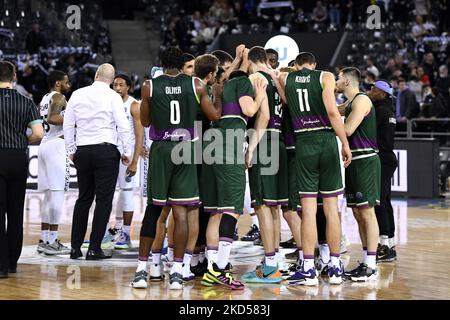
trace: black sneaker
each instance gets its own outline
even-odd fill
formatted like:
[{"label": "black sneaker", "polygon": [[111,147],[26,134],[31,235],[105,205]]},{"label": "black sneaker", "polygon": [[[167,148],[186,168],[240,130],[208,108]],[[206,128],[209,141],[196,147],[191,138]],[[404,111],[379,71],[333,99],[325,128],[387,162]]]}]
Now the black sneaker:
[{"label": "black sneaker", "polygon": [[145,270],[141,270],[141,271],[135,273],[134,279],[133,280],[130,284],[130,285],[132,288],[141,289],[146,289],[148,285],[148,274]]},{"label": "black sneaker", "polygon": [[376,260],[378,263],[391,262],[396,260],[396,251],[392,248],[390,248],[386,245],[379,245],[377,249],[377,255]]},{"label": "black sneaker", "polygon": [[172,274],[170,274],[169,279],[169,289],[172,290],[181,290],[183,287],[183,278],[181,274],[176,272]]},{"label": "black sneaker", "polygon": [[378,273],[376,269],[369,268],[366,264],[362,263],[358,266],[358,270],[354,272],[349,276],[352,281],[356,282],[360,282],[373,281],[378,279]]},{"label": "black sneaker", "polygon": [[296,248],[297,246],[295,241],[294,238],[292,238],[288,240],[283,242],[280,242],[280,247],[289,249]]},{"label": "black sneaker", "polygon": [[204,267],[202,263],[199,262],[197,265],[193,266],[190,267],[191,271],[194,275],[196,277],[203,277],[205,270],[204,272]]},{"label": "black sneaker", "polygon": [[253,224],[250,229],[241,239],[241,241],[255,241],[255,240],[260,238],[260,233],[259,228],[255,225]]},{"label": "black sneaker", "polygon": [[281,270],[279,270],[283,278],[285,279],[291,275],[291,274],[296,272],[297,271],[301,270],[301,266],[302,262],[297,261],[294,263],[289,264],[287,269]]},{"label": "black sneaker", "polygon": [[290,253],[287,253],[285,256],[286,259],[289,260],[297,260],[299,257],[299,251],[297,248],[296,250]]},{"label": "black sneaker", "polygon": [[229,273],[232,272],[233,268],[233,265],[230,263],[229,263],[225,266],[224,271],[225,273]]},{"label": "black sneaker", "polygon": [[254,245],[263,246],[263,245],[261,237],[259,237],[259,238],[253,241]]}]

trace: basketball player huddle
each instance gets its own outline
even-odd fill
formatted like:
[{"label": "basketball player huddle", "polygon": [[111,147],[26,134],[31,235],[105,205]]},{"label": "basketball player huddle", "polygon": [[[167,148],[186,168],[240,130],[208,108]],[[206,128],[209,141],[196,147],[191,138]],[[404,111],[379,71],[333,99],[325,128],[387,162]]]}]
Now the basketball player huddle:
[{"label": "basketball player huddle", "polygon": [[[194,58],[173,47],[166,48],[161,55],[162,74],[146,81],[142,87],[140,104],[127,94],[132,82],[126,75],[117,75],[112,88],[120,94],[134,134],[132,143],[134,152],[131,165],[121,165],[118,181],[120,192],[115,226],[106,232],[102,248],[127,249],[131,247],[130,230],[134,208],[133,194],[136,188],[146,183],[147,207],[140,232],[138,266],[131,284],[132,288],[147,288],[149,282],[163,281],[168,272],[169,289],[180,290],[185,283],[200,278],[203,286],[221,286],[233,290],[242,290],[246,283],[276,284],[285,281],[291,285],[318,286],[320,277],[333,285],[340,285],[344,280],[371,281],[378,279],[376,260],[379,231],[374,209],[380,198],[380,161],[378,155],[375,109],[369,97],[359,90],[360,71],[353,67],[341,69],[337,81],[332,73],[316,69],[316,61],[313,53],[301,52],[289,67],[279,69],[276,59],[268,59],[269,52],[258,46],[248,49],[242,44],[236,48],[235,58],[220,50]],[[69,165],[65,155],[61,115],[66,103],[64,95],[71,87],[66,74],[56,73],[49,76],[50,93],[42,100],[41,109],[47,134],[39,150],[39,189],[44,191],[49,214],[42,217],[42,234],[37,250],[46,254],[67,254],[71,250],[58,242],[57,232]],[[247,175],[250,189],[251,204],[258,219],[264,258],[254,269],[240,276],[235,274],[229,260],[237,223],[244,210]],[[364,255],[363,261],[351,271],[345,272],[341,258],[341,222],[338,210],[338,196],[344,193],[358,223]],[[288,222],[297,247],[296,262],[285,268],[280,251],[280,209]],[[335,96],[336,91],[344,95],[347,101],[338,107]],[[166,234],[169,247],[166,255],[161,255]],[[326,223],[316,223],[316,215],[324,215]],[[341,160],[345,169],[345,190],[341,173]],[[319,257],[314,257],[317,240],[320,244]]]}]

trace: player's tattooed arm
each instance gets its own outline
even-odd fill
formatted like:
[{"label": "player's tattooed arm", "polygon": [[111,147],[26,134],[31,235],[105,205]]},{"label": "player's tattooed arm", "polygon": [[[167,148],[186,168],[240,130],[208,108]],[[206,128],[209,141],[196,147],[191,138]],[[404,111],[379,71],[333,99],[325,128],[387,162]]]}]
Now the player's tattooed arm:
[{"label": "player's tattooed arm", "polygon": [[140,106],[138,102],[133,102],[130,109],[133,120],[134,127],[135,143],[135,147],[133,153],[133,157],[131,162],[126,171],[128,175],[133,176],[136,174],[138,162],[143,147],[144,141],[144,129],[141,123],[140,116]]},{"label": "player's tattooed arm", "polygon": [[323,83],[322,98],[331,124],[336,134],[339,138],[342,143],[342,150],[341,150],[344,166],[346,169],[351,162],[352,156],[343,123],[342,124],[341,116],[338,109],[337,109],[335,97],[335,79],[333,74],[329,72],[323,72]]},{"label": "player's tattooed arm", "polygon": [[61,111],[65,109],[66,108],[67,102],[65,96],[60,93],[55,93],[52,97],[49,108],[48,113],[47,121],[49,124],[56,125],[63,125],[64,118],[61,114]]},{"label": "player's tattooed arm", "polygon": [[142,98],[140,106],[140,118],[141,124],[145,127],[149,127],[151,123],[151,111],[150,102],[152,86],[151,80],[146,80],[143,85],[141,89],[141,98]]},{"label": "player's tattooed arm", "polygon": [[200,103],[200,107],[202,111],[210,121],[217,121],[220,119],[222,112],[222,105],[221,101],[222,89],[223,89],[222,85],[215,84],[213,87],[214,97],[214,102],[212,102],[207,92],[205,84],[198,78],[194,78],[194,83],[197,97],[199,98]]}]

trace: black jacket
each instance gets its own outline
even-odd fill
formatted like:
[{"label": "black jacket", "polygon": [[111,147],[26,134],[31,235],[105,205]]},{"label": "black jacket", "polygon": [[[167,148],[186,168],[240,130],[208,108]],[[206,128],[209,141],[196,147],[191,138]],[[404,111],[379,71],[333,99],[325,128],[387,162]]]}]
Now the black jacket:
[{"label": "black jacket", "polygon": [[408,89],[405,90],[400,93],[400,113],[402,117],[407,117],[405,118],[410,119],[416,117],[417,117],[420,109],[414,93]]},{"label": "black jacket", "polygon": [[393,151],[394,147],[395,132],[396,124],[396,120],[394,112],[394,102],[389,98],[383,99],[385,100],[374,102],[376,114],[377,128],[377,140],[380,160],[382,165],[397,166],[397,159]]}]

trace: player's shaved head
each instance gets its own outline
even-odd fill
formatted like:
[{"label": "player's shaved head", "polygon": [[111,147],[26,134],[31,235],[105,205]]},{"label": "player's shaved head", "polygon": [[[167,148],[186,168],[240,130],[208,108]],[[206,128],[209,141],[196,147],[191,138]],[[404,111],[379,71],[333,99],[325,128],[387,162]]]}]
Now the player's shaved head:
[{"label": "player's shaved head", "polygon": [[263,47],[259,46],[255,46],[251,48],[248,53],[248,58],[251,62],[256,63],[262,63],[266,64],[267,62],[267,56],[266,51]]},{"label": "player's shaved head", "polygon": [[295,60],[295,64],[299,66],[308,65],[314,65],[316,64],[316,60],[314,56],[311,52],[300,52],[302,53],[298,54]]},{"label": "player's shaved head", "polygon": [[345,68],[344,68],[340,71],[345,78],[358,84],[358,86],[361,80],[361,73],[359,69],[355,67],[347,67]]},{"label": "player's shaved head", "polygon": [[110,84],[114,81],[115,74],[115,70],[113,66],[108,63],[106,63],[99,66],[96,73],[95,78],[96,81],[101,81]]}]

